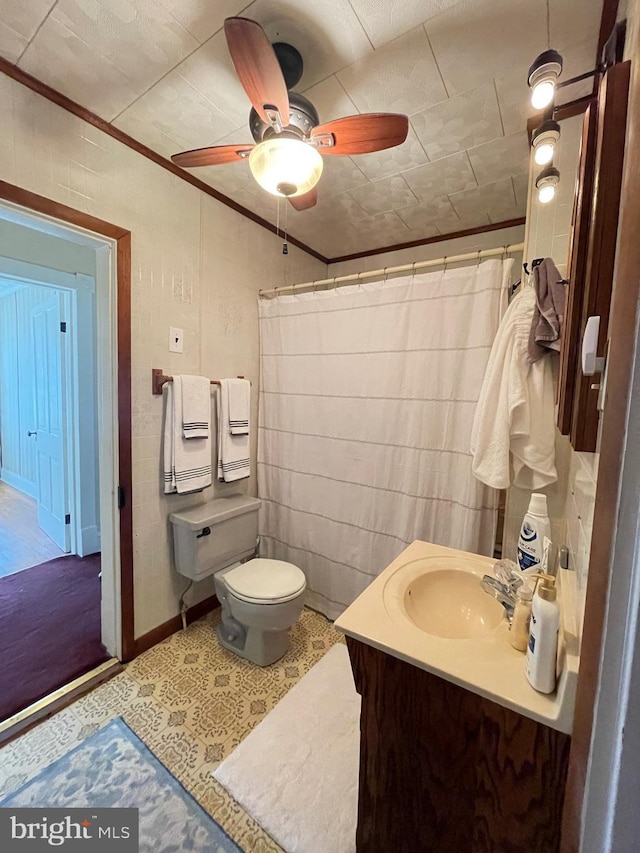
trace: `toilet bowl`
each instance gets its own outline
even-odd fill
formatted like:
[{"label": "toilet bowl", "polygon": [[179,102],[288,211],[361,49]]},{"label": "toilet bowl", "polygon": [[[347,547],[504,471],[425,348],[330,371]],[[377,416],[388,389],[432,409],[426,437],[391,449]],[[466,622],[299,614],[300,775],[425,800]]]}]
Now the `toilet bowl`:
[{"label": "toilet bowl", "polygon": [[179,573],[196,581],[213,575],[215,590],[222,609],[222,619],[217,631],[218,639],[223,647],[260,666],[267,666],[284,656],[289,644],[289,630],[303,610],[306,585],[305,575],[297,566],[284,561],[256,557],[259,501],[247,496],[237,495],[214,500],[170,515],[173,532],[175,565]]},{"label": "toilet bowl", "polygon": [[298,567],[290,563],[278,560],[255,558],[239,565],[226,568],[214,574],[216,594],[222,607],[222,619],[217,631],[219,641],[224,647],[261,666],[269,665],[279,659],[285,654],[289,644],[288,630],[297,620],[303,608],[307,579]]}]

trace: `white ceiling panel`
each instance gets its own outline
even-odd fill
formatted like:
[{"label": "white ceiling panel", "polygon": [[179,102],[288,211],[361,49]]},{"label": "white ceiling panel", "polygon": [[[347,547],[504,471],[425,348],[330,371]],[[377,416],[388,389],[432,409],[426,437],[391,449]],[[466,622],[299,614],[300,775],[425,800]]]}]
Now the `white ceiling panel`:
[{"label": "white ceiling panel", "polygon": [[166,81],[170,84],[173,77],[178,75],[183,78],[195,88],[233,123],[240,127],[248,126],[251,104],[238,79],[231,61],[223,31],[213,36],[208,42],[193,53],[156,85],[161,87]]},{"label": "white ceiling panel", "polygon": [[455,5],[460,0],[350,0],[351,4],[371,41],[378,48],[415,26],[433,17],[449,6]]},{"label": "white ceiling panel", "polygon": [[369,214],[374,215],[389,212],[416,203],[417,199],[401,175],[395,175],[373,182],[369,182],[351,191],[352,198]]},{"label": "white ceiling panel", "polygon": [[434,54],[450,96],[477,88],[478,84],[505,73],[519,64],[525,56],[529,62],[547,46],[545,3],[539,0],[464,0],[434,18],[425,25]]},{"label": "white ceiling panel", "polygon": [[424,29],[420,26],[344,69],[337,75],[348,95],[361,112],[391,111],[412,114],[447,97],[445,90]]},{"label": "white ceiling panel", "polygon": [[496,77],[494,81],[504,128],[504,134],[509,135],[523,130],[527,125],[527,119],[536,113],[530,103],[531,91],[527,82],[527,71],[528,65],[525,63],[503,75]]},{"label": "white ceiling panel", "polygon": [[407,138],[402,145],[381,151],[357,156],[356,161],[358,166],[370,180],[377,180],[423,164],[428,161],[426,154],[413,129],[410,124]]},{"label": "white ceiling panel", "polygon": [[519,175],[512,175],[512,181],[517,205],[522,209],[526,209],[528,193],[529,179],[529,173],[524,173]]},{"label": "white ceiling panel", "polygon": [[[595,37],[586,41],[573,45],[569,48],[563,48],[563,69],[560,81],[567,80],[595,68],[597,56],[598,39]],[[556,90],[555,103],[562,104],[591,94],[593,90],[593,77]]]},{"label": "white ceiling panel", "polygon": [[0,0],[0,18],[4,26],[12,30],[21,37],[27,43],[31,40],[41,23],[55,4],[56,0]]},{"label": "white ceiling panel", "polygon": [[367,183],[367,178],[359,168],[357,162],[360,158],[328,156],[323,159],[323,171],[319,188],[323,195],[328,196],[336,195],[353,189]]},{"label": "white ceiling panel", "polygon": [[494,84],[492,80],[481,87],[446,100],[411,117],[411,121],[417,135],[425,150],[429,160],[434,161],[488,141],[502,135],[503,129]]},{"label": "white ceiling panel", "polygon": [[[177,144],[169,155],[185,150],[213,145],[220,138],[235,130],[235,125],[223,112],[219,110],[197,89],[179,74],[173,73],[165,78],[120,115],[113,124],[149,145],[151,136],[157,133],[164,137],[173,139]],[[148,131],[149,137],[144,138]]]},{"label": "white ceiling panel", "polygon": [[157,0],[192,36],[202,43],[223,27],[224,19],[239,14],[248,4],[246,0],[196,0]]},{"label": "white ceiling panel", "polygon": [[409,186],[420,199],[441,197],[469,189],[477,185],[477,183],[466,152],[461,152],[435,162],[426,164],[403,172],[402,175]]},{"label": "white ceiling panel", "polygon": [[319,116],[320,124],[334,119],[357,114],[359,111],[342,86],[336,76],[333,75],[304,91],[304,96],[314,104]]},{"label": "white ceiling panel", "polygon": [[524,215],[524,211],[517,205],[511,177],[499,181],[481,186],[450,196],[451,202],[456,212],[461,219],[472,218],[487,214],[492,222],[504,221]]},{"label": "white ceiling panel", "polygon": [[591,39],[598,34],[602,12],[603,0],[549,0],[550,20],[550,46],[560,52],[570,47],[571,45]]},{"label": "white ceiling panel", "polygon": [[0,56],[15,64],[26,48],[29,42],[27,38],[13,29],[0,20]]},{"label": "white ceiling panel", "polygon": [[89,108],[103,118],[110,120],[135,99],[139,93],[132,85],[132,81],[125,72],[103,57],[96,55],[95,50],[51,15],[19,60],[20,67],[78,103]]},{"label": "white ceiling panel", "polygon": [[529,159],[529,147],[526,131],[497,139],[468,150],[468,156],[479,185],[491,183],[514,174],[520,174],[528,169]]},{"label": "white ceiling panel", "polygon": [[371,52],[373,48],[348,0],[257,0],[243,12],[243,16],[258,20],[272,42],[283,41],[294,45],[302,55],[304,66],[303,76],[297,88],[303,91]]},{"label": "white ceiling panel", "polygon": [[437,226],[438,222],[456,215],[448,196],[441,198],[428,198],[416,204],[397,210],[397,214],[408,227],[413,230]]}]

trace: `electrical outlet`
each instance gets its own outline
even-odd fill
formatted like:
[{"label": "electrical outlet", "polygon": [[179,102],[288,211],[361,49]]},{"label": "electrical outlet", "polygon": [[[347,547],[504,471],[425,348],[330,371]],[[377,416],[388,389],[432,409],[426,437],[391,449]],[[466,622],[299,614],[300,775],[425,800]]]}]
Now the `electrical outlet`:
[{"label": "electrical outlet", "polygon": [[175,327],[170,327],[169,332],[169,351],[179,353],[183,353],[183,348],[184,344],[183,337],[183,329]]}]

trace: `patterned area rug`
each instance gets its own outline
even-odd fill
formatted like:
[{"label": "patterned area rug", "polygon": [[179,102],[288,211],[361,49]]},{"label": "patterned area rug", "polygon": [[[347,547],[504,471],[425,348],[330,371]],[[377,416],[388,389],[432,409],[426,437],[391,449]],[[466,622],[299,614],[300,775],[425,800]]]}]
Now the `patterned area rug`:
[{"label": "patterned area rug", "polygon": [[0,808],[47,807],[92,807],[96,808],[119,807],[139,808],[140,853],[166,853],[170,851],[187,850],[197,853],[243,853],[240,849],[192,797],[120,718],[116,718],[45,769],[15,792],[0,801]]}]

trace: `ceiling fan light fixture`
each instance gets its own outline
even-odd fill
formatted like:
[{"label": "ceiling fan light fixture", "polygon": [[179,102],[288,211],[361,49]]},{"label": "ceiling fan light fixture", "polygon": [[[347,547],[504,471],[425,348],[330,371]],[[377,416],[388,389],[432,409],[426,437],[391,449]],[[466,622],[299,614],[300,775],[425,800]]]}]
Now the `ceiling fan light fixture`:
[{"label": "ceiling fan light fixture", "polygon": [[540,172],[536,179],[535,183],[538,193],[538,201],[543,204],[549,203],[555,196],[556,187],[559,182],[559,172],[554,166],[549,166]]},{"label": "ceiling fan light fixture", "polygon": [[538,55],[530,67],[528,74],[528,84],[532,90],[531,103],[534,109],[542,109],[548,106],[553,100],[557,81],[562,71],[563,61],[561,54],[554,50],[548,50]]},{"label": "ceiling fan light fixture", "polygon": [[532,145],[534,149],[534,159],[537,165],[548,165],[552,161],[557,143],[560,137],[560,126],[558,122],[551,120],[546,120],[539,127],[535,129],[532,135]]},{"label": "ceiling fan light fixture", "polygon": [[254,148],[249,156],[249,165],[254,178],[262,188],[273,195],[288,197],[303,195],[312,189],[319,181],[323,167],[323,160],[316,148],[298,139],[283,137],[274,137],[261,143]]}]

